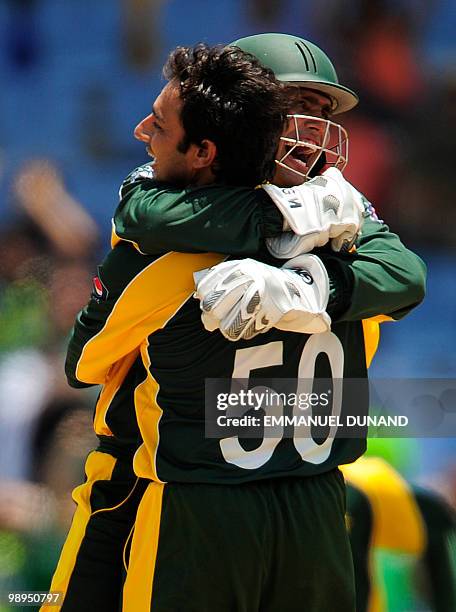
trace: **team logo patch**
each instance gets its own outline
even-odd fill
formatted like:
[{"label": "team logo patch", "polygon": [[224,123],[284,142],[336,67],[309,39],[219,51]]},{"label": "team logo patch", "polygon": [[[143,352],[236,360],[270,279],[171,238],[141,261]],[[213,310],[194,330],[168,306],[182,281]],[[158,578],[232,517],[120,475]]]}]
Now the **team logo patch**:
[{"label": "team logo patch", "polygon": [[93,285],[91,297],[97,302],[105,301],[108,297],[108,290],[102,281],[99,275],[93,277],[92,281]]}]

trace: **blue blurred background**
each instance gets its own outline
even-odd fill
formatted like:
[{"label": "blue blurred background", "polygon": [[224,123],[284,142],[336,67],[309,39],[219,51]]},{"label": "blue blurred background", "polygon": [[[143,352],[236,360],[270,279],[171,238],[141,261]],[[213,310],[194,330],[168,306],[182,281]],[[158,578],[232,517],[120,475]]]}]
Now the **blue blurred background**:
[{"label": "blue blurred background", "polygon": [[[456,136],[456,11],[451,0],[242,0],[4,0],[0,1],[0,475],[0,587],[23,585],[36,589],[45,589],[73,508],[68,491],[81,480],[83,456],[95,443],[89,428],[94,392],[74,392],[66,386],[62,368],[66,337],[77,311],[87,302],[94,265],[109,248],[110,219],[117,202],[118,186],[131,169],[144,161],[144,147],[132,138],[133,127],[147,113],[163,84],[160,69],[169,51],[178,44],[225,43],[242,36],[267,31],[281,31],[303,36],[322,46],[334,61],[341,81],[360,93],[360,106],[341,120],[350,132],[350,161],[345,175],[373,202],[380,217],[428,262],[429,282],[427,301],[401,323],[383,325],[381,347],[371,369],[372,377],[456,377],[456,289],[455,272],[456,223],[454,155]],[[407,477],[433,487],[456,506],[455,439],[424,439],[405,445],[399,467]]]}]

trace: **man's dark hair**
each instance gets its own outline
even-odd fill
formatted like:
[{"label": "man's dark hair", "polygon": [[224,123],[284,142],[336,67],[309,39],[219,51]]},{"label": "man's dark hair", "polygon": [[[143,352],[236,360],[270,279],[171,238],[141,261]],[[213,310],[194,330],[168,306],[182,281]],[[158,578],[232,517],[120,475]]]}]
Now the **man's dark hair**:
[{"label": "man's dark hair", "polygon": [[163,69],[164,77],[178,86],[183,104],[180,116],[186,136],[180,144],[179,150],[185,153],[191,143],[200,144],[204,138],[213,141],[217,148],[217,157],[212,169],[218,181],[233,185],[255,185],[272,178],[275,169],[274,158],[286,118],[288,104],[283,85],[275,77],[271,70],[262,66],[254,56],[236,47],[210,47],[201,43],[193,47],[177,47],[170,55]]}]

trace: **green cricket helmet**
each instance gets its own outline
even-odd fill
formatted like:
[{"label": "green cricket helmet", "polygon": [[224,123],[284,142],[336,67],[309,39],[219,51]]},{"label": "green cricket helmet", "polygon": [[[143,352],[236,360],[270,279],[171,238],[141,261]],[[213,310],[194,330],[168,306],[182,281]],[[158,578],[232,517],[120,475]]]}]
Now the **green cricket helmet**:
[{"label": "green cricket helmet", "polygon": [[[278,79],[289,84],[313,90],[330,98],[332,102],[332,114],[342,113],[354,107],[358,102],[358,97],[353,91],[339,84],[337,74],[331,62],[325,53],[313,43],[292,35],[276,33],[265,33],[239,39],[230,44],[252,54],[266,67],[271,69]],[[290,114],[287,129],[281,137],[277,155],[276,164],[287,171],[285,175],[279,173],[275,178],[282,185],[298,184],[332,166],[343,171],[348,161],[348,135],[344,127],[327,119],[311,115]],[[309,133],[310,122],[313,126],[313,134]],[[315,128],[319,134],[317,143],[316,139]]]},{"label": "green cricket helmet", "polygon": [[306,40],[296,36],[278,33],[265,33],[242,38],[232,42],[229,46],[236,46],[253,55],[265,66],[272,69],[277,79],[288,83],[305,84],[306,88],[315,90],[330,96],[334,103],[333,114],[342,113],[351,109],[359,102],[358,96],[350,89],[340,84],[334,66],[326,54],[316,45]]}]

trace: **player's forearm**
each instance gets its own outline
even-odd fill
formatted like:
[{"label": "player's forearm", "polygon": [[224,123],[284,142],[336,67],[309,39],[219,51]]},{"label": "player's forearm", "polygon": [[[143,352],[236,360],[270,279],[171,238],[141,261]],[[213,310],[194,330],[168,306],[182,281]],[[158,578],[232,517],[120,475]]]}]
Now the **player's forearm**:
[{"label": "player's forearm", "polygon": [[247,255],[257,252],[264,238],[278,233],[282,230],[283,219],[280,213],[264,191],[245,188],[216,185],[178,190],[158,183],[152,180],[142,180],[121,189],[121,200],[114,216],[114,229],[119,238],[136,243],[143,253],[156,254],[172,250],[183,252],[204,252],[208,251],[238,255]]},{"label": "player's forearm", "polygon": [[[118,359],[111,346],[105,345],[108,340],[119,351],[124,349],[121,339],[123,334],[129,338],[133,335],[122,326],[117,325],[114,329],[108,322],[112,321],[113,311],[122,306],[121,298],[125,293],[125,289],[151,259],[140,256],[134,249],[125,243],[109,253],[98,269],[98,274],[93,280],[93,290],[87,305],[77,316],[68,346],[65,369],[69,385],[76,388],[104,383],[110,367]],[[131,307],[128,324],[134,325],[137,318],[141,318],[143,311],[139,314]],[[141,303],[135,302],[138,309],[143,307]],[[130,269],[124,262],[130,263]]]},{"label": "player's forearm", "polygon": [[[93,316],[93,309],[89,304],[84,310],[79,313],[69,342],[65,364],[65,371],[68,383],[71,387],[80,388],[104,383],[104,376],[98,375],[97,380],[93,379],[89,380],[86,374],[80,375],[79,367],[83,361],[83,354],[86,346],[101,330],[107,317]],[[111,364],[108,363],[104,373],[106,374]]]},{"label": "player's forearm", "polygon": [[77,347],[77,344],[74,339],[74,328],[70,339],[65,362],[65,372],[69,386],[76,388],[83,388],[86,386],[90,386],[90,384],[79,381],[76,377],[76,366],[80,353]]},{"label": "player's forearm", "polygon": [[[422,301],[425,294],[426,266],[418,256],[403,245],[398,236],[390,232],[386,225],[372,222],[367,222],[357,246],[357,251],[353,255],[337,256],[330,254],[322,254],[321,257],[327,268],[331,280],[346,289],[337,296],[336,307],[339,320],[358,320],[385,314],[396,320],[402,318]],[[351,294],[347,296],[351,284]]]}]

